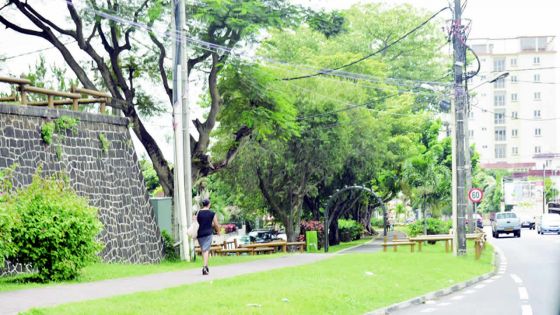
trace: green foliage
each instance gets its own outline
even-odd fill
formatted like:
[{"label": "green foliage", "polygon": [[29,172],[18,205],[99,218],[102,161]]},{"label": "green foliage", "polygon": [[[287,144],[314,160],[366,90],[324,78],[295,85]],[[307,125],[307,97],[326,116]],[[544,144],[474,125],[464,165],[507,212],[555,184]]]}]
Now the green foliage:
[{"label": "green foliage", "polygon": [[97,260],[96,253],[100,251],[103,246],[95,239],[102,227],[97,217],[97,209],[89,206],[87,200],[79,196],[72,190],[67,182],[59,177],[42,178],[39,171],[34,176],[30,185],[10,195],[5,206],[14,210],[18,220],[12,229],[11,236],[16,250],[8,257],[11,261],[23,263],[31,263],[38,271],[37,278],[41,281],[72,279],[78,275],[79,270],[89,263]]},{"label": "green foliage", "polygon": [[545,178],[545,194],[546,202],[548,202],[552,201],[556,198],[557,198],[559,192],[555,185],[555,183],[549,178]]},{"label": "green foliage", "polygon": [[451,221],[443,221],[438,219],[432,218],[428,218],[423,220],[418,220],[408,225],[408,235],[412,237],[424,233],[424,220],[426,220],[427,230],[427,235],[442,234],[448,234],[450,229],[452,225]]},{"label": "green foliage", "polygon": [[329,13],[323,11],[319,12],[310,12],[307,18],[307,22],[312,29],[325,35],[327,39],[331,37],[336,36],[345,31],[344,27],[345,19],[343,15],[339,12],[333,11]]},{"label": "green foliage", "polygon": [[383,228],[384,227],[384,223],[383,218],[374,218],[372,217],[370,221],[372,226],[379,228]]},{"label": "green foliage", "polygon": [[174,246],[174,241],[171,235],[165,230],[164,229],[161,233],[164,245],[164,254],[165,260],[170,261],[178,261],[180,258]]},{"label": "green foliage", "polygon": [[77,126],[79,123],[79,119],[74,118],[64,115],[63,115],[58,118],[52,121],[47,122],[42,125],[41,130],[41,136],[44,142],[49,145],[53,143],[53,138],[55,133],[59,134],[63,136],[67,130],[71,131],[73,135],[77,135]]},{"label": "green foliage", "polygon": [[55,129],[55,124],[53,121],[49,121],[51,122],[44,123],[41,128],[41,136],[43,141],[48,145],[50,145],[53,141],[53,137]]},{"label": "green foliage", "polygon": [[56,147],[56,155],[58,160],[60,161],[62,160],[63,150],[61,145],[59,143]]},{"label": "green foliage", "polygon": [[363,232],[364,228],[361,224],[354,220],[338,219],[338,227],[340,239],[342,242],[346,242],[360,239]]},{"label": "green foliage", "polygon": [[143,175],[145,184],[149,194],[153,196],[155,192],[158,187],[160,187],[159,183],[159,179],[156,172],[153,167],[152,162],[146,159],[147,158],[143,158],[139,160],[140,166]]},{"label": "green foliage", "polygon": [[16,222],[17,219],[12,208],[8,206],[9,195],[13,189],[12,179],[13,177],[13,173],[18,166],[16,163],[11,166],[0,170],[0,266],[3,266],[5,257],[12,255],[15,249],[13,245],[11,231],[13,226]]},{"label": "green foliage", "polygon": [[104,133],[99,133],[98,137],[100,142],[101,150],[102,148],[103,153],[107,154],[109,150],[110,144],[110,143]]}]

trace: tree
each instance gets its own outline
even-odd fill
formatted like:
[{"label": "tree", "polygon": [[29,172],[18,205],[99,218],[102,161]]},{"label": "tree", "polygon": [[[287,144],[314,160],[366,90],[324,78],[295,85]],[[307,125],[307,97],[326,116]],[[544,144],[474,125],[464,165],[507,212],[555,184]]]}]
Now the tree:
[{"label": "tree", "polygon": [[545,178],[545,195],[546,201],[547,203],[553,201],[557,200],[558,196],[558,190],[556,187],[555,183],[549,178]]},{"label": "tree", "polygon": [[[171,106],[172,91],[168,81],[170,74],[166,61],[171,43],[177,38],[157,31],[158,27],[167,27],[168,23],[164,17],[169,15],[170,3],[162,0],[103,1],[95,0],[89,1],[81,11],[72,0],[66,1],[67,17],[71,24],[58,24],[29,1],[9,0],[6,5],[17,10],[24,18],[10,18],[0,14],[0,23],[21,34],[45,39],[59,51],[67,65],[86,89],[107,89],[112,96],[111,106],[119,110],[132,121],[132,129],[144,146],[159,178],[160,183],[166,195],[173,196],[173,171],[156,142],[146,129],[139,115],[152,115],[162,111],[165,107],[154,99],[153,85],[166,96]],[[210,110],[204,121],[194,120],[198,136],[196,140],[191,137],[191,152],[193,164],[193,177],[205,176],[226,167],[235,155],[239,142],[250,134],[250,128],[244,125],[234,133],[236,139],[222,160],[213,162],[207,152],[210,141],[210,133],[215,128],[217,114],[224,103],[217,85],[222,69],[229,59],[229,50],[209,49],[211,44],[231,48],[256,41],[257,35],[261,30],[273,27],[281,28],[290,25],[299,19],[301,11],[296,7],[283,0],[257,0],[245,1],[201,0],[187,7],[193,22],[187,32],[199,46],[193,47],[192,58],[188,60],[188,72],[190,76],[195,70],[205,75],[208,85],[207,104]],[[67,39],[75,40],[85,59],[81,59],[64,44]]]}]

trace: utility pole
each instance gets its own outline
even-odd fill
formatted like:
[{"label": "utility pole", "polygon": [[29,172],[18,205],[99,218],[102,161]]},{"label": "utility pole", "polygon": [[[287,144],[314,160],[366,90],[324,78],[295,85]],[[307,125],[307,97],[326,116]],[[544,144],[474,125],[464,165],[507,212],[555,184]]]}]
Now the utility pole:
[{"label": "utility pole", "polygon": [[543,164],[543,189],[543,202],[542,204],[543,214],[545,214],[546,209],[545,205],[546,201],[546,193],[545,176],[545,168],[546,164],[544,162]]},{"label": "utility pole", "polygon": [[[183,31],[185,23],[185,9],[184,0],[172,0],[173,24],[173,68],[173,117],[174,139],[174,209],[175,213],[179,218],[179,226],[178,231],[180,243],[180,255],[182,260],[190,261],[190,249],[189,242],[186,232],[188,224],[187,213],[188,205],[185,194],[187,188],[189,192],[188,196],[190,197],[190,189],[185,184],[185,165],[190,171],[190,150],[185,154],[183,149],[184,142],[182,129],[188,129],[188,125],[184,120],[184,111],[189,112],[185,108],[184,102],[187,96],[186,83],[187,78],[185,74],[186,72],[185,59],[186,57],[184,37],[179,35]],[[184,157],[186,154],[189,158],[189,164],[185,164]]]},{"label": "utility pole", "polygon": [[[192,223],[192,173],[190,131],[190,110],[188,96],[189,94],[187,56],[186,43],[186,32],[185,35],[181,37],[181,49],[182,91],[182,115],[183,113],[182,122],[183,152],[184,173],[185,189],[184,188],[187,224],[190,227]],[[186,31],[186,26],[185,0],[179,0],[179,6],[181,22],[181,30]],[[188,238],[189,242],[189,261],[195,258],[194,246],[192,238]]]},{"label": "utility pole", "polygon": [[453,168],[453,203],[454,247],[454,254],[460,256],[466,255],[466,244],[465,215],[467,206],[466,189],[465,132],[464,128],[466,91],[464,86],[463,69],[465,62],[465,44],[466,39],[461,19],[462,11],[460,0],[455,0],[454,11],[454,16],[452,28],[454,55],[454,86],[455,104],[453,113],[454,115],[454,128],[453,154],[454,159]]}]

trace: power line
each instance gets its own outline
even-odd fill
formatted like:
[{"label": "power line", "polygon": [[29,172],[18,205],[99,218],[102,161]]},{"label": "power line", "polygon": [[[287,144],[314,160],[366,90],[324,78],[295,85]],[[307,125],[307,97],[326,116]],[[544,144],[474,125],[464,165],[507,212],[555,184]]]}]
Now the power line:
[{"label": "power line", "polygon": [[[540,118],[531,118],[517,117],[515,118],[511,117],[507,117],[504,112],[504,120],[507,119],[511,120],[534,121],[543,121],[560,120],[560,117]],[[498,113],[494,111],[486,109],[477,105],[471,104],[471,106],[476,108],[482,111],[483,112],[494,114],[501,114],[503,113]]]},{"label": "power line", "polygon": [[285,81],[292,80],[296,80],[301,79],[308,78],[320,75],[327,75],[332,73],[338,70],[351,66],[365,60],[382,52],[393,46],[404,39],[424,26],[442,12],[450,8],[448,7],[444,7],[429,18],[405,34],[393,42],[374,52],[356,60],[338,67],[330,69],[325,69],[313,74],[287,78],[284,78]]},{"label": "power line", "polygon": [[[294,64],[260,56],[249,56],[246,54],[234,52],[234,49],[229,47],[193,38],[187,35],[183,30],[174,32],[173,40],[179,41],[180,37],[184,37],[192,44],[197,44],[197,47],[210,51],[221,53],[227,52],[232,56],[236,56],[240,58],[243,56],[250,58],[252,60],[256,59],[267,62],[293,66],[294,67],[307,69],[313,71],[324,71],[312,67],[308,65]],[[352,72],[337,71],[330,74],[348,79],[363,80],[368,80],[374,82],[378,82],[382,80],[404,82],[409,82],[422,83],[447,86],[448,84],[441,82],[388,78],[382,78],[382,79],[369,75],[352,73]],[[135,22],[119,16],[100,11],[94,8],[86,7],[85,10],[89,11],[99,16],[113,21],[132,26],[148,31],[154,31],[153,28],[143,23]],[[157,32],[161,35],[166,36],[173,32],[168,32],[164,34]],[[110,12],[117,13],[111,10],[107,10]],[[74,5],[70,2],[67,2],[71,5]],[[444,10],[443,8],[438,14]]]},{"label": "power line", "polygon": [[[34,54],[52,49],[56,48],[55,46],[52,46],[48,47],[36,50],[25,52],[20,54],[7,57],[0,57],[0,61],[5,61],[21,57]],[[65,45],[65,46],[72,43],[76,42],[76,40],[72,40],[62,44]]]}]

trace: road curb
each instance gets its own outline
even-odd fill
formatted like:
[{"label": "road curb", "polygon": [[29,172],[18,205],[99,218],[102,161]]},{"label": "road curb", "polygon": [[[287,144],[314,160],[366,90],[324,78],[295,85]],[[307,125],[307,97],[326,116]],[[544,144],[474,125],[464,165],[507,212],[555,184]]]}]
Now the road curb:
[{"label": "road curb", "polygon": [[420,304],[424,304],[426,301],[445,296],[450,294],[461,290],[471,286],[477,283],[488,279],[496,275],[498,271],[499,267],[499,256],[497,251],[494,251],[493,263],[494,265],[494,270],[490,272],[485,274],[452,286],[447,288],[442,289],[420,296],[401,302],[366,313],[364,315],[384,315],[416,305]]}]

